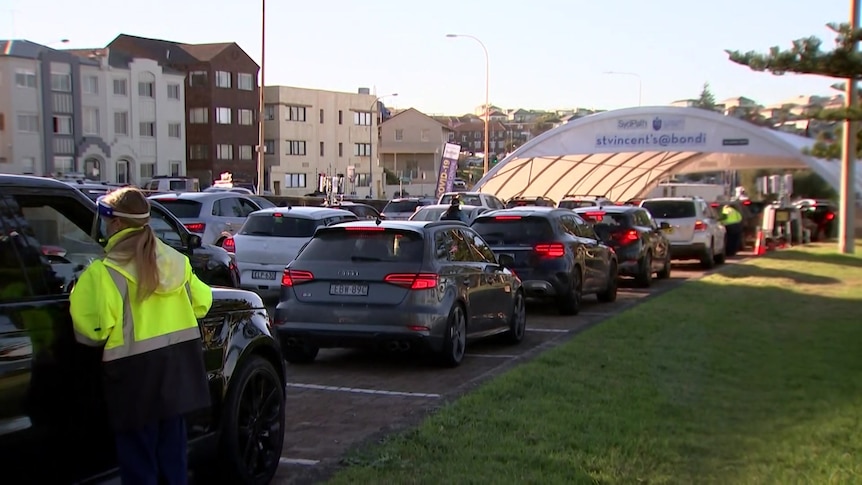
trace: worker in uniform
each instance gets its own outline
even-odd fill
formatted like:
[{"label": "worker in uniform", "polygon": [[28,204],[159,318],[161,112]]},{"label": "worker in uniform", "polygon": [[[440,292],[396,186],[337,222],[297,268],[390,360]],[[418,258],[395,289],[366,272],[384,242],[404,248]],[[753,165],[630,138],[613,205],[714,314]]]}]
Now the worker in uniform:
[{"label": "worker in uniform", "polygon": [[449,208],[444,212],[440,218],[440,220],[449,220],[466,222],[465,219],[464,214],[460,207],[461,203],[460,197],[458,195],[454,195],[451,200]]},{"label": "worker in uniform", "polygon": [[76,339],[83,344],[102,347],[102,374],[108,417],[115,433],[117,457],[122,483],[126,485],[187,484],[187,433],[184,414],[210,406],[210,396],[203,358],[201,337],[197,320],[207,313],[212,303],[212,290],[193,274],[187,257],[158,240],[150,227],[150,204],[139,189],[129,187],[114,191],[97,201],[99,215],[107,228],[106,258],[93,262],[81,275],[70,296],[70,308]]},{"label": "worker in uniform", "polygon": [[730,204],[724,204],[722,208],[722,217],[721,221],[726,227],[725,243],[726,255],[733,256],[739,252],[742,248],[743,240],[743,218],[741,213],[734,207]]}]

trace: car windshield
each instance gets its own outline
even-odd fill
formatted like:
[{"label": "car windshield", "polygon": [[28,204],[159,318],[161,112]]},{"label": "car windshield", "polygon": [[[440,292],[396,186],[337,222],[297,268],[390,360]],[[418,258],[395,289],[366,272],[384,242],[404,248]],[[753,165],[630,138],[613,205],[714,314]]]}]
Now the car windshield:
[{"label": "car windshield", "polygon": [[424,240],[420,234],[410,231],[399,231],[388,229],[380,230],[374,228],[367,231],[357,230],[331,229],[320,232],[312,239],[296,259],[300,261],[385,262],[420,262],[423,256]]},{"label": "car windshield", "polygon": [[202,205],[200,202],[182,199],[157,199],[163,206],[175,216],[180,219],[189,218],[196,218],[200,217]]},{"label": "car windshield", "polygon": [[413,200],[403,200],[399,201],[390,201],[384,208],[383,213],[410,213],[414,212],[419,205],[419,201]]},{"label": "car windshield", "polygon": [[531,245],[542,240],[550,240],[553,236],[553,230],[548,220],[540,217],[496,216],[498,217],[483,217],[478,219],[472,224],[472,228],[477,232],[491,245]]},{"label": "car windshield", "polygon": [[250,215],[240,231],[240,235],[299,238],[309,238],[314,235],[315,230],[318,226],[322,225],[322,221],[312,219],[286,216],[277,212]]},{"label": "car windshield", "polygon": [[665,219],[669,219],[692,218],[696,216],[695,206],[693,202],[685,201],[663,201],[657,200],[649,201],[642,202],[642,207],[650,212],[654,218]]},{"label": "car windshield", "polygon": [[434,208],[423,208],[416,212],[411,218],[411,220],[420,221],[438,221],[447,208],[443,207],[436,207]]},{"label": "car windshield", "polygon": [[[462,204],[466,205],[470,205],[481,206],[482,202],[480,196],[476,195],[470,195],[458,194],[460,200]],[[440,200],[439,204],[450,204],[454,194],[446,194]]]},{"label": "car windshield", "polygon": [[571,209],[597,206],[598,202],[594,200],[564,200],[559,203],[559,208]]}]

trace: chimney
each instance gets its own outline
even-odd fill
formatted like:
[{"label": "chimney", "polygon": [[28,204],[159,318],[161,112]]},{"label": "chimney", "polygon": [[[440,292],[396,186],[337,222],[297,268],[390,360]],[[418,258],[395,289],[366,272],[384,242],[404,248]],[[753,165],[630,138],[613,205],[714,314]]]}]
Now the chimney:
[{"label": "chimney", "polygon": [[359,88],[358,89],[358,94],[369,95],[370,95],[370,88],[365,87],[361,87]]}]

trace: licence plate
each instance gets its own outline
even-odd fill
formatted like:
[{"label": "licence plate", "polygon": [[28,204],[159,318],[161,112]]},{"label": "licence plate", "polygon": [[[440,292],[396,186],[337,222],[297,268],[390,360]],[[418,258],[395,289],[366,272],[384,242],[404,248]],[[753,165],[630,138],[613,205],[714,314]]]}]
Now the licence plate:
[{"label": "licence plate", "polygon": [[330,289],[330,295],[347,296],[367,296],[368,292],[368,285],[362,284],[331,284]]},{"label": "licence plate", "polygon": [[264,280],[275,280],[277,272],[272,271],[252,271],[251,275],[253,279]]}]

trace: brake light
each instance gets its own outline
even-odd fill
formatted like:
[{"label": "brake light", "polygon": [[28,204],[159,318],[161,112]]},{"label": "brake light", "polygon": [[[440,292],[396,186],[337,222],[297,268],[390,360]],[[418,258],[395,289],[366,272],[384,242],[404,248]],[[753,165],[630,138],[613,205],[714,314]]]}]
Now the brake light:
[{"label": "brake light", "polygon": [[704,222],[699,220],[695,222],[694,226],[694,230],[697,231],[706,231],[707,229],[707,224]]},{"label": "brake light", "polygon": [[554,258],[563,257],[565,254],[565,246],[560,243],[549,243],[547,244],[539,244],[534,247],[534,251],[542,257],[549,258]]},{"label": "brake light", "polygon": [[314,277],[312,273],[308,271],[299,270],[285,269],[282,276],[281,285],[287,287],[291,287],[312,281]]},{"label": "brake light", "polygon": [[41,248],[42,254],[46,256],[55,256],[64,257],[67,252],[64,248],[58,246],[46,245],[42,245]]},{"label": "brake light", "polygon": [[594,220],[596,222],[600,222],[602,221],[605,214],[605,212],[588,212],[584,213],[584,215],[589,218]]},{"label": "brake light", "polygon": [[502,216],[497,216],[493,218],[496,220],[520,220],[523,218],[520,216],[515,216],[506,215]]},{"label": "brake light", "polygon": [[709,205],[713,208],[718,208],[719,206],[719,204],[717,203],[712,203]]},{"label": "brake light", "polygon": [[436,288],[439,281],[439,277],[437,274],[425,273],[414,274],[406,273],[393,273],[385,276],[384,281],[387,283],[411,289],[412,290],[422,290]]},{"label": "brake light", "polygon": [[360,227],[352,226],[350,227],[344,227],[344,230],[349,231],[374,232],[372,231],[383,231],[386,229],[379,227]]},{"label": "brake light", "polygon": [[284,217],[282,213],[275,213],[274,212],[273,217],[278,218]]},{"label": "brake light", "polygon": [[751,204],[751,201],[749,200],[744,200],[743,203],[743,205],[747,205],[746,206]]},{"label": "brake light", "polygon": [[636,242],[640,239],[640,235],[635,229],[630,229],[623,232],[615,233],[616,238],[618,239],[621,245],[625,245],[630,244]]},{"label": "brake light", "polygon": [[828,221],[834,220],[835,214],[830,212],[825,215],[825,219]]},{"label": "brake light", "polygon": [[236,251],[235,241],[233,237],[229,237],[223,241],[222,246],[223,249],[230,253],[235,253]]},{"label": "brake light", "polygon": [[190,232],[197,233],[204,233],[206,225],[203,223],[188,223],[190,224],[185,224],[185,226]]}]

